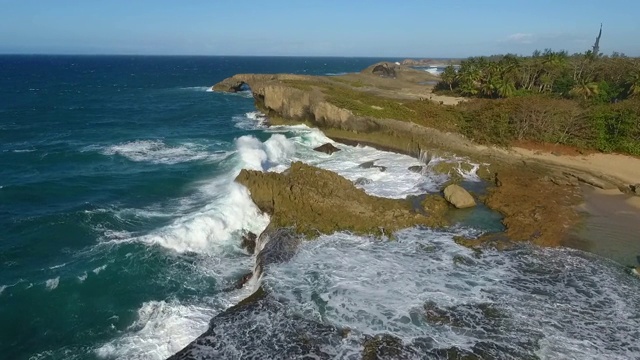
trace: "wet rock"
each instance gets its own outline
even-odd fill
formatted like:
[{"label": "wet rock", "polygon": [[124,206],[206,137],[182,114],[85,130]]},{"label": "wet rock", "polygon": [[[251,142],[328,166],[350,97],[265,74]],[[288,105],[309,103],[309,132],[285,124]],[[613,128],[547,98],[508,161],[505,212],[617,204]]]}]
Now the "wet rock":
[{"label": "wet rock", "polygon": [[256,258],[256,265],[255,270],[258,277],[262,274],[269,265],[288,261],[294,256],[303,237],[299,235],[291,228],[279,228],[275,229],[270,226],[260,236],[260,242],[265,244],[263,248],[258,254]]},{"label": "wet rock", "polygon": [[363,177],[357,178],[354,182],[355,185],[363,186],[369,184],[373,182],[373,180]]},{"label": "wet rock", "polygon": [[385,166],[375,165],[375,161],[377,161],[378,160],[375,160],[371,161],[365,162],[359,165],[358,167],[366,169],[374,168],[378,168],[379,170],[383,172],[386,171],[387,168]]},{"label": "wet rock", "polygon": [[412,351],[404,347],[402,340],[394,336],[387,334],[380,334],[373,337],[367,335],[363,344],[364,348],[362,355],[362,360],[401,359],[408,359],[412,358]]},{"label": "wet rock", "polygon": [[209,329],[179,352],[169,358],[169,360],[222,359],[300,359],[304,358],[323,359],[331,359],[336,357],[332,350],[338,347],[343,340],[344,329],[303,318],[289,311],[286,304],[261,287],[250,296],[211,319]]},{"label": "wet rock", "polygon": [[295,161],[285,173],[264,173],[260,171],[242,170],[235,180],[249,189],[253,200],[260,210],[271,214],[271,225],[275,228],[291,227],[297,232],[313,238],[320,233],[332,233],[336,231],[349,231],[362,234],[388,234],[400,229],[417,225],[434,226],[442,226],[446,223],[442,213],[437,209],[425,209],[428,216],[414,211],[410,200],[380,198],[366,194],[363,190],[359,189],[350,181],[332,172]]},{"label": "wet rock", "polygon": [[500,308],[493,304],[489,303],[476,303],[464,304],[441,308],[434,301],[428,301],[423,305],[425,320],[433,325],[445,325],[453,327],[475,331],[481,331],[485,333],[500,334],[509,331],[508,326],[508,316]]},{"label": "wet rock", "polygon": [[416,173],[422,173],[425,167],[424,166],[416,165],[417,166],[412,166],[407,169],[410,171]]},{"label": "wet rock", "polygon": [[255,250],[256,244],[257,235],[251,232],[247,232],[242,238],[241,247],[246,250],[249,254],[254,254]]},{"label": "wet rock", "polygon": [[326,143],[322,145],[315,148],[313,149],[316,151],[325,153],[330,155],[333,154],[333,153],[341,150],[330,143]]},{"label": "wet rock", "polygon": [[640,196],[640,183],[638,183],[636,184],[631,186],[631,188],[634,194]]},{"label": "wet rock", "polygon": [[444,189],[444,196],[446,200],[459,209],[473,207],[476,205],[475,201],[471,195],[465,189],[460,186],[455,184],[451,184]]},{"label": "wet rock", "polygon": [[438,214],[442,214],[446,213],[449,209],[449,204],[446,199],[438,194],[431,194],[425,196],[421,203],[422,208],[427,212],[434,212]]},{"label": "wet rock", "polygon": [[253,272],[249,272],[244,275],[236,282],[235,287],[236,289],[240,289],[252,278]]}]

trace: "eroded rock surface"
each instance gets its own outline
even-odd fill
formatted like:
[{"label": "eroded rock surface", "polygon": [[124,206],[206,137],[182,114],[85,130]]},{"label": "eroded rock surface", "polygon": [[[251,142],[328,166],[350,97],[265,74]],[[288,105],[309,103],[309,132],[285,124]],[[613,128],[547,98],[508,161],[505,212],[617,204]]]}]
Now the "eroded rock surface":
[{"label": "eroded rock surface", "polygon": [[411,202],[407,200],[381,198],[369,195],[357,187],[350,181],[330,171],[321,169],[295,161],[285,173],[267,173],[243,169],[235,180],[249,189],[253,200],[259,209],[271,215],[271,225],[276,228],[291,227],[300,233],[315,236],[319,233],[331,233],[337,231],[346,230],[358,233],[387,234],[400,229],[417,225],[434,226],[445,226],[442,211],[428,208],[421,214],[414,211]]}]

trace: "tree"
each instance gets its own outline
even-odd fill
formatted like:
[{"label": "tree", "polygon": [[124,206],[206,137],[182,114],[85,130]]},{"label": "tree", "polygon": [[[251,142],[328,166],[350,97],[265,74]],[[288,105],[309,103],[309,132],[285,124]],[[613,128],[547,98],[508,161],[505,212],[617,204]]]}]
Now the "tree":
[{"label": "tree", "polygon": [[450,65],[446,67],[441,75],[441,80],[449,86],[449,90],[453,90],[453,83],[455,82],[457,74],[455,68],[451,65]]},{"label": "tree", "polygon": [[570,94],[576,97],[582,97],[585,99],[589,98],[598,94],[599,92],[598,84],[594,82],[583,79],[576,83],[574,87],[570,92]]}]

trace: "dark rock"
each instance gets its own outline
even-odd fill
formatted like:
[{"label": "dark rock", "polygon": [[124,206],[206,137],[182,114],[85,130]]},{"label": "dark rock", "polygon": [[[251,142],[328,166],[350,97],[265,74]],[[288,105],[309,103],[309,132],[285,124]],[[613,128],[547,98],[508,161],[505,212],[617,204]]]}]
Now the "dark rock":
[{"label": "dark rock", "polygon": [[417,166],[412,166],[407,169],[410,171],[416,173],[422,173],[424,169],[424,166],[416,165]]},{"label": "dark rock", "polygon": [[240,289],[251,279],[253,274],[252,272],[249,272],[244,275],[236,282],[235,287],[236,289]]},{"label": "dark rock", "polygon": [[373,337],[365,335],[364,348],[362,356],[362,360],[401,359],[409,359],[413,357],[412,351],[404,346],[401,339],[388,334],[380,334]]},{"label": "dark rock", "polygon": [[496,187],[498,187],[502,186],[502,181],[499,179],[497,171],[494,176],[494,182]]},{"label": "dark rock", "polygon": [[333,154],[333,153],[341,150],[330,143],[326,143],[322,145],[315,148],[313,149],[316,151],[325,153],[330,155]]},{"label": "dark rock", "polygon": [[636,184],[631,186],[632,190],[634,194],[640,196],[640,183],[638,183]]},{"label": "dark rock", "polygon": [[354,181],[354,185],[359,185],[361,186],[369,184],[373,182],[373,180],[367,178],[361,177]]},{"label": "dark rock", "polygon": [[330,350],[337,348],[343,340],[344,329],[303,318],[288,310],[288,305],[261,287],[250,296],[211,319],[208,330],[183,349],[169,358],[169,360],[257,359],[331,359],[335,357]]},{"label": "dark rock", "polygon": [[381,171],[383,172],[386,171],[387,168],[385,166],[375,165],[375,161],[377,161],[378,160],[374,160],[366,162],[365,162],[359,165],[360,168],[368,169],[373,168],[377,168]]},{"label": "dark rock", "polygon": [[381,63],[373,68],[372,71],[373,74],[376,75],[383,77],[395,78],[396,77],[396,73],[394,69],[390,64],[386,63]]},{"label": "dark rock", "polygon": [[255,250],[256,244],[257,235],[251,232],[246,233],[242,238],[241,247],[246,250],[250,254],[254,254]]},{"label": "dark rock", "polygon": [[260,236],[260,241],[265,244],[263,249],[258,254],[256,258],[256,276],[260,276],[268,266],[272,264],[285,262],[289,260],[294,256],[301,241],[302,236],[295,233],[293,229],[289,228],[281,228],[273,230],[268,228]]}]

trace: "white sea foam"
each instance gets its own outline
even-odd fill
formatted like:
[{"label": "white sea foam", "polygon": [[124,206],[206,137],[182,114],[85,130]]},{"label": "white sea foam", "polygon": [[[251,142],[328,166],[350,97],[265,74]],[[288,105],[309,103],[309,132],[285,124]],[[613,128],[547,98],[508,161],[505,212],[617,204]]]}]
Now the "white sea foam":
[{"label": "white sea foam", "polygon": [[[421,173],[410,172],[408,167],[425,164],[412,157],[406,155],[382,151],[368,146],[351,146],[335,143],[318,129],[310,128],[304,125],[278,126],[270,128],[268,132],[285,133],[292,133],[294,136],[288,140],[296,144],[296,153],[291,160],[297,160],[332,171],[354,182],[360,179],[367,179],[358,185],[371,195],[393,198],[403,198],[409,195],[417,195],[437,191],[443,183],[447,181],[449,177],[433,173],[428,169]],[[330,143],[342,150],[329,155],[314,151],[313,148]],[[373,161],[376,166],[385,167],[384,171],[378,167],[362,168],[361,164]],[[471,179],[475,175],[470,172],[462,175]],[[458,161],[462,159],[452,157],[449,161]],[[437,158],[433,161],[445,161]]]},{"label": "white sea foam", "polygon": [[127,330],[125,335],[102,346],[95,351],[100,358],[117,359],[165,359],[180,350],[199,335],[206,330],[209,320],[216,312],[207,306],[184,305],[177,301],[152,301],[144,303],[138,311],[138,318]]},{"label": "white sea foam", "polygon": [[212,91],[211,87],[207,86],[196,86],[192,87],[184,87],[180,88],[180,90],[184,90],[200,92],[208,92]]},{"label": "white sea foam", "polygon": [[132,161],[141,162],[149,162],[157,164],[173,164],[205,159],[210,160],[220,160],[226,157],[229,153],[208,153],[202,146],[195,144],[187,143],[176,146],[169,146],[160,140],[139,140],[110,146],[101,150],[102,153],[109,156],[116,155],[122,156]]},{"label": "white sea foam", "polygon": [[6,285],[1,285],[0,288],[0,294],[1,296],[4,291],[8,286]]},{"label": "white sea foam", "polygon": [[97,275],[101,272],[107,268],[107,264],[104,265],[99,267],[98,267],[92,270],[93,273]]},{"label": "white sea foam", "polygon": [[57,278],[54,278],[46,280],[45,285],[47,290],[51,291],[57,288],[58,287],[60,278],[59,277],[55,277]]},{"label": "white sea foam", "polygon": [[55,265],[48,268],[51,270],[64,267],[65,265],[66,267],[66,263],[62,263],[62,264]]},{"label": "white sea foam", "polygon": [[77,276],[77,280],[78,279],[80,283],[82,283],[87,279],[88,275],[85,271],[82,275]]},{"label": "white sea foam", "polygon": [[224,196],[214,200],[204,208],[197,212],[177,219],[170,225],[146,235],[131,239],[126,239],[152,244],[156,244],[180,252],[219,253],[234,239],[233,235],[242,230],[247,230],[259,233],[266,227],[269,221],[268,215],[262,214],[252,201],[246,188],[235,183],[228,183],[224,189],[220,189]]},{"label": "white sea foam", "polygon": [[249,130],[262,129],[266,127],[267,121],[267,117],[262,113],[258,111],[249,112],[241,115],[231,117],[234,122],[236,127],[245,130]]},{"label": "white sea foam", "polygon": [[[381,333],[390,333],[408,343],[417,338],[430,338],[434,344],[453,345],[469,350],[476,344],[489,341],[501,346],[510,347],[523,354],[535,354],[544,359],[572,358],[589,359],[616,358],[636,358],[640,350],[637,346],[637,319],[640,314],[634,299],[639,289],[638,284],[621,270],[602,261],[572,250],[526,247],[516,251],[503,252],[486,249],[479,255],[453,242],[453,236],[459,234],[474,235],[472,230],[459,229],[446,232],[416,229],[409,229],[397,233],[397,241],[387,242],[341,233],[322,236],[313,242],[305,242],[291,261],[272,266],[263,281],[271,293],[286,300],[287,307],[312,319],[319,319],[338,326],[349,328],[356,337]],[[426,321],[424,306],[428,303],[451,314],[451,323],[444,325]]]},{"label": "white sea foam", "polygon": [[275,167],[283,169],[281,165],[286,166],[295,153],[296,149],[295,144],[281,134],[274,134],[264,143],[252,136],[242,136],[236,140],[236,146],[241,160],[241,164],[243,168],[254,170],[269,170]]}]

